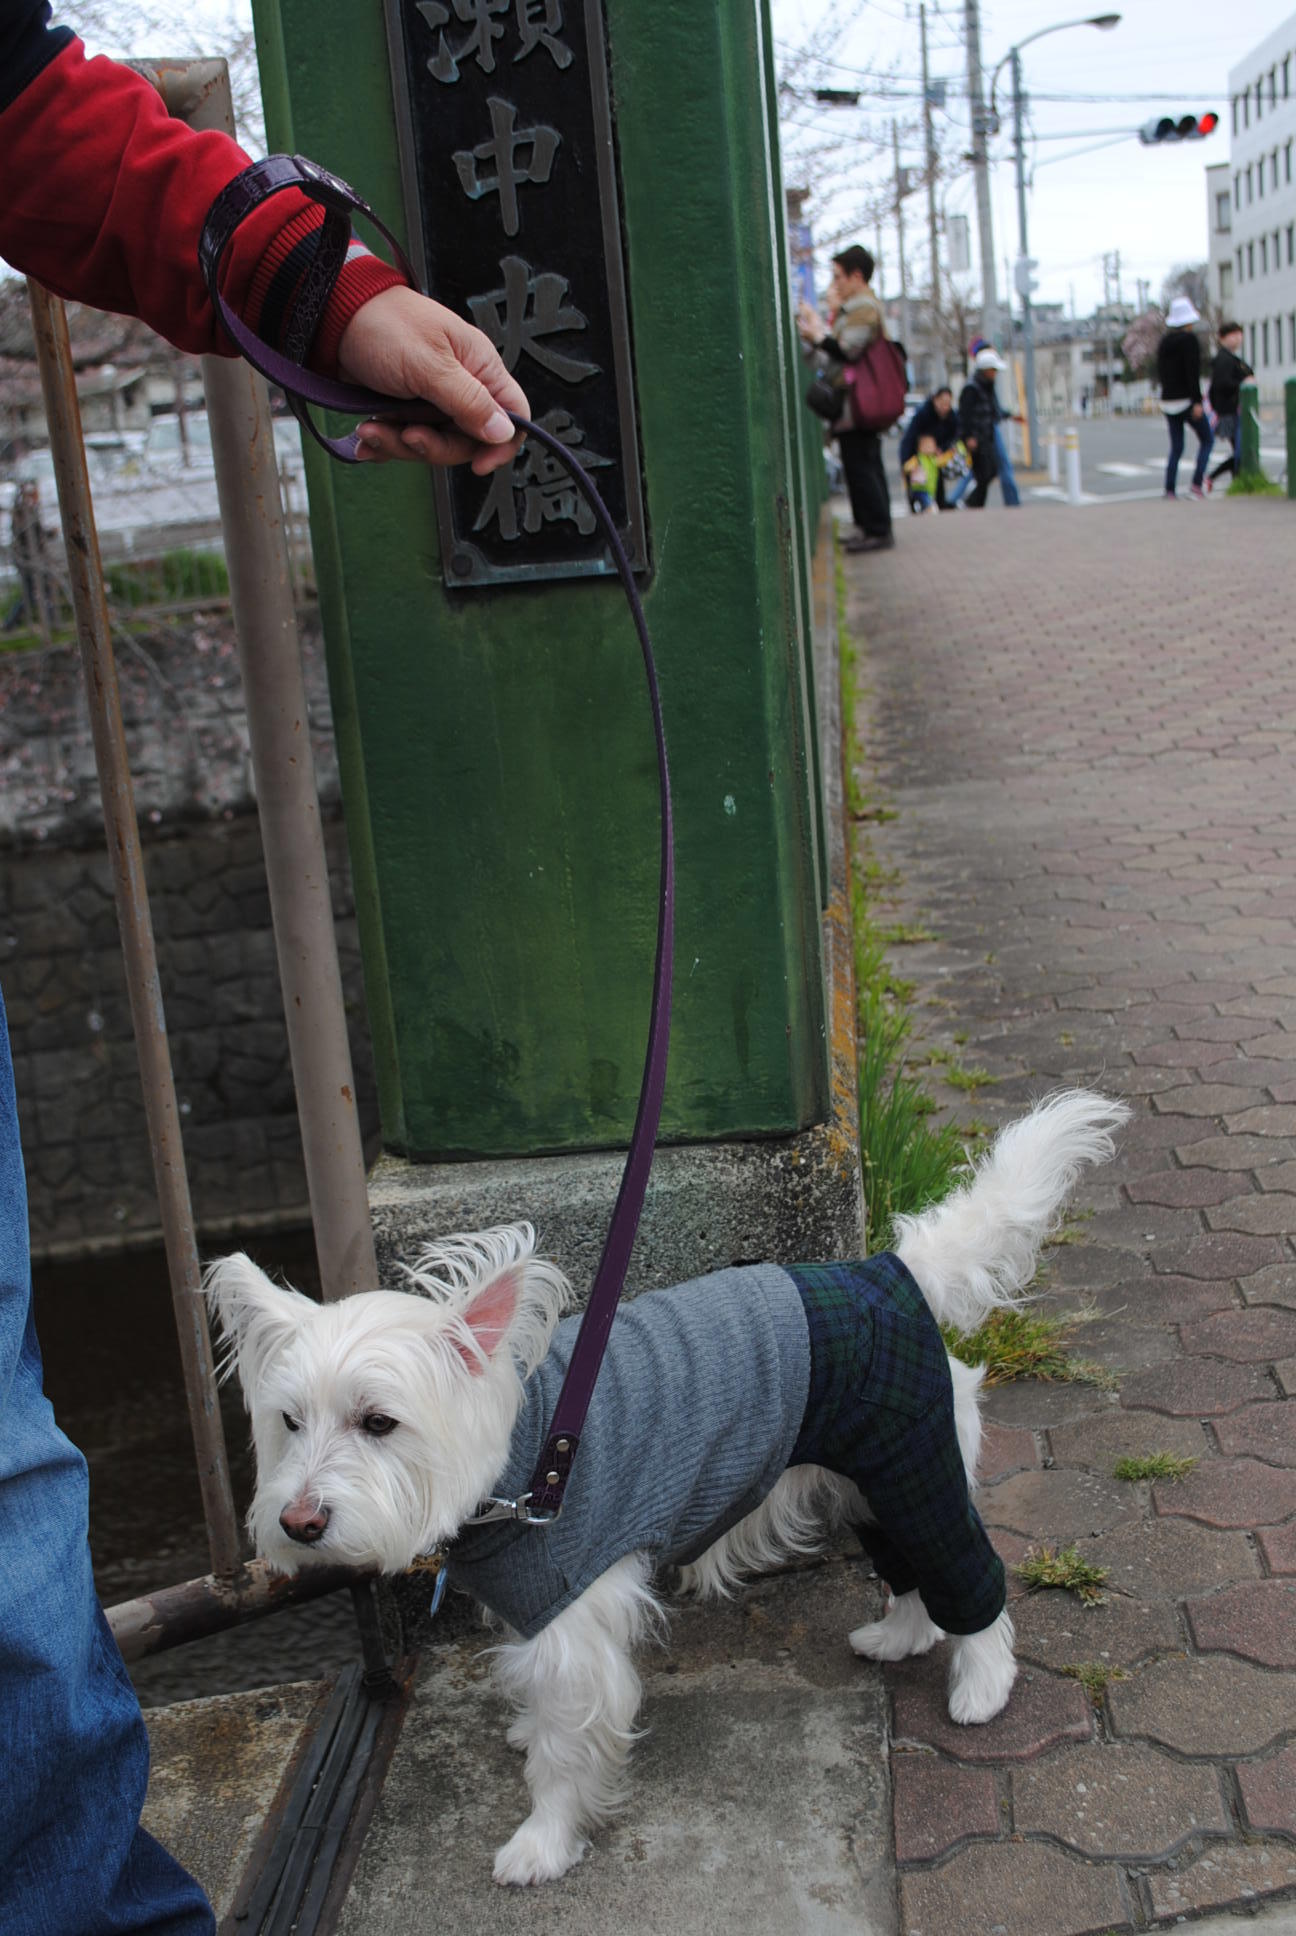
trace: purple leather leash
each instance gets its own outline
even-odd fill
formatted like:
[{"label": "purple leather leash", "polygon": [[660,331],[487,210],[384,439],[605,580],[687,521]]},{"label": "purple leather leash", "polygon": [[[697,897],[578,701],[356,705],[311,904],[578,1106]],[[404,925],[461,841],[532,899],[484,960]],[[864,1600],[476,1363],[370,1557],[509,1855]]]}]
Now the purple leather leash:
[{"label": "purple leather leash", "polygon": [[[648,1039],[638,1107],[624,1169],[598,1268],[551,1423],[529,1490],[514,1500],[492,1499],[477,1520],[511,1519],[546,1525],[558,1516],[624,1283],[651,1170],[668,1064],[673,952],[674,876],[673,825],[669,769],[656,668],[643,606],[619,532],[591,477],[570,450],[548,431],[509,411],[513,425],[541,443],[566,468],[588,503],[606,541],[631,610],[642,653],[655,735],[660,799],[660,862],[658,924]],[[449,420],[426,402],[392,398],[310,372],[291,356],[275,351],[246,327],[220,295],[217,276],[224,251],[240,222],[269,196],[296,187],[327,210],[317,258],[294,312],[293,352],[306,356],[351,238],[350,214],[361,212],[386,240],[403,275],[416,290],[417,278],[395,238],[370,207],[341,180],[300,156],[273,156],[253,164],[225,188],[210,210],[198,251],[204,278],[221,322],[248,362],[285,391],[291,408],[316,441],[341,462],[358,462],[358,435],[330,438],[317,428],[309,413],[309,405],[388,420],[444,426]]]}]

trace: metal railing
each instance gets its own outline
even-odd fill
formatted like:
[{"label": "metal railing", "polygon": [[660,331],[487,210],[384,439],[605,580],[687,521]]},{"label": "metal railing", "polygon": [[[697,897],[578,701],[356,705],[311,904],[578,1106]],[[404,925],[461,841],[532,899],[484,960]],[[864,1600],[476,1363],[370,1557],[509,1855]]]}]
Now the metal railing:
[{"label": "metal railing", "polygon": [[[265,381],[240,359],[203,359],[217,486],[278,959],[323,1296],[328,1300],[377,1285],[377,1270],[294,606],[294,573],[285,525]],[[211,1574],[109,1609],[108,1618],[128,1661],[350,1583],[368,1654],[376,1636],[368,1581],[340,1570],[282,1579],[242,1559],[197,1254],[196,1240],[110,632],[64,305],[37,284],[28,283],[67,557],[69,587],[83,662],[159,1203],[210,1555]],[[176,117],[193,127],[234,133],[228,71],[224,60],[137,63]]]}]

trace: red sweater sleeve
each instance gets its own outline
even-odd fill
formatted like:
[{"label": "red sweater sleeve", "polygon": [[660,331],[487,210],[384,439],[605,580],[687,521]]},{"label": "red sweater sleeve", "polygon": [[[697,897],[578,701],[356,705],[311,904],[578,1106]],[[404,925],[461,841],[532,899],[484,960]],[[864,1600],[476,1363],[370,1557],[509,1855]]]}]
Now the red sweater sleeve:
[{"label": "red sweater sleeve", "polygon": [[[87,60],[81,43],[73,41],[46,66],[0,117],[0,255],[63,297],[142,318],[179,348],[197,353],[235,354],[216,317],[198,267],[198,241],[208,211],[218,193],[249,164],[237,143],[217,132],[194,132],[170,117],[155,90],[132,70],[101,57]],[[269,199],[240,225],[221,264],[221,294],[255,331],[266,292],[297,244],[323,220],[319,206],[293,189]],[[344,325],[365,300],[404,279],[376,257],[353,251],[329,303],[311,362],[329,373]]]}]

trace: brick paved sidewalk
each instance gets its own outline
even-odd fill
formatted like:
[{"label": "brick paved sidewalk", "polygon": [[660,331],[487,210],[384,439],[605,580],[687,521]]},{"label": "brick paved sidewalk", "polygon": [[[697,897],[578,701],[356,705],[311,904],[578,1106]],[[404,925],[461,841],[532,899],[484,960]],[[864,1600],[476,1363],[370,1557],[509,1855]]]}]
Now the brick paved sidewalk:
[{"label": "brick paved sidewalk", "polygon": [[[1059,1591],[1015,1599],[1022,1673],[1006,1715],[981,1730],[948,1723],[929,1661],[888,1671],[901,1936],[1068,1936],[1138,1927],[1296,1892],[1296,671],[1290,564],[1296,515],[1285,503],[1138,503],[1072,516],[967,515],[901,523],[895,552],[846,560],[851,632],[862,640],[860,729],[866,782],[899,816],[867,830],[880,861],[901,871],[900,911],[939,939],[897,951],[930,1042],[999,1078],[970,1097],[946,1091],[953,1113],[997,1124],[1058,1083],[1085,1082],[1128,1097],[1136,1110],[1115,1162],[1082,1190],[1083,1240],[1050,1250],[1050,1307],[1094,1307],[1074,1349],[1118,1374],[1115,1393],[1084,1384],[1013,1384],[990,1393],[983,1510],[1010,1562],[1032,1542],[1071,1543],[1110,1573],[1108,1603],[1090,1611]],[[1181,1483],[1131,1484],[1113,1478],[1115,1459],[1156,1449],[1197,1459]],[[1113,1672],[1096,1698],[1061,1670],[1090,1662]]]}]

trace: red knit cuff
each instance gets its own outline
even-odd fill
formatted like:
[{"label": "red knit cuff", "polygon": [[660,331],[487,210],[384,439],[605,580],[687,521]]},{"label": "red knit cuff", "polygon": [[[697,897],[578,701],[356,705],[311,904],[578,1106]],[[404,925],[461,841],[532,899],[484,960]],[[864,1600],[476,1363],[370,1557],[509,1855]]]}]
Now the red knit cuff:
[{"label": "red knit cuff", "polygon": [[390,287],[406,287],[405,278],[400,272],[374,254],[350,256],[342,268],[324,313],[310,358],[311,367],[321,375],[332,377],[338,374],[338,349],[342,335],[355,314],[367,302]]},{"label": "red knit cuff", "polygon": [[289,190],[283,198],[284,202],[296,201],[304,204],[286,221],[269,242],[259,260],[249,285],[243,316],[248,327],[261,334],[260,321],[264,304],[275,276],[292,251],[303,239],[323,225],[325,211],[320,204],[306,199]]}]

